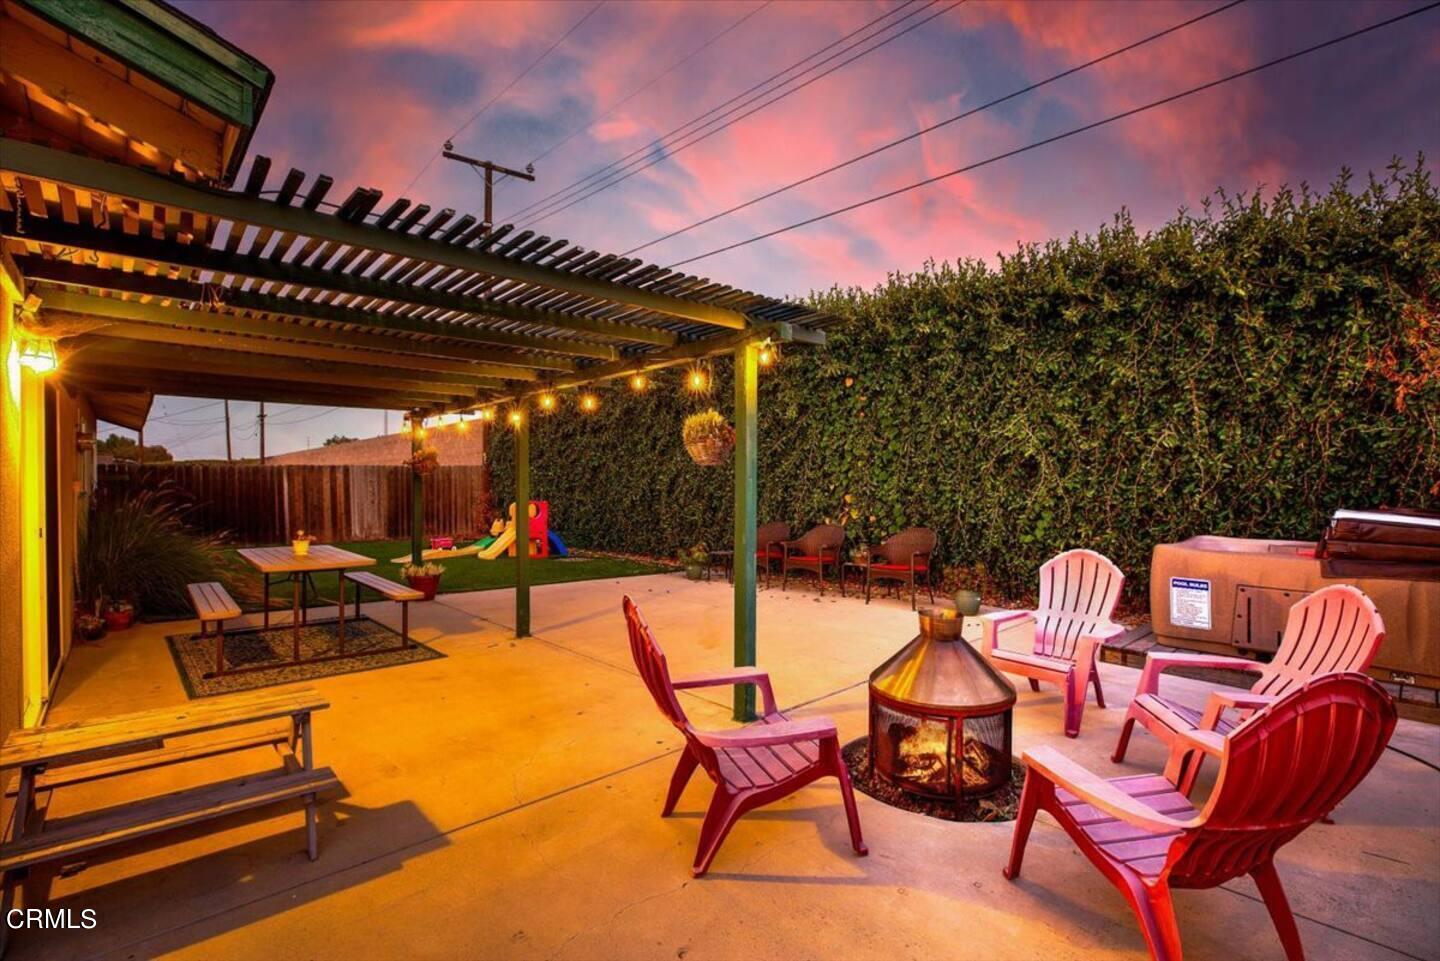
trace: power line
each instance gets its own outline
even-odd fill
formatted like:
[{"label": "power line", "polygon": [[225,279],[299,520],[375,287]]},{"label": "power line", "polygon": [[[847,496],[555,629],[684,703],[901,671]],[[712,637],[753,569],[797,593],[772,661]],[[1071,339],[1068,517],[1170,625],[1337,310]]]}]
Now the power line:
[{"label": "power line", "polygon": [[531,163],[536,163],[559,148],[579,134],[592,128],[610,116],[618,109],[718,41],[741,26],[770,5],[776,0],[766,0],[743,15],[728,26],[712,36],[612,105],[603,113],[585,126],[573,130],[563,138],[532,158]]},{"label": "power line", "polygon": [[[477,111],[448,137],[446,141],[452,141],[477,121],[497,102],[502,98],[522,79],[544,60],[605,4],[608,0],[599,0],[588,11],[538,56],[534,59],[500,91],[492,97]],[[442,151],[436,150],[401,192],[401,196],[410,191],[440,155]]]},{"label": "power line", "polygon": [[1077,135],[1164,105],[1338,44],[1431,10],[1440,5],[1440,0],[1424,6],[1242,70],[1154,101],[949,171],[785,226],[678,261],[667,266],[671,269],[736,249],[870,205]]},{"label": "power line", "polygon": [[630,249],[620,255],[626,257],[794,189],[969,117],[1002,104],[1186,28],[1241,4],[1247,0],[1232,0],[1220,6],[1090,60],[913,132],[804,177],[781,186]]},{"label": "power line", "polygon": [[[538,219],[530,221],[532,226],[613,186],[701,142],[763,109],[807,87],[817,81],[922,26],[968,1],[956,0],[949,5],[830,68],[819,74],[690,141],[678,146],[673,146],[647,162],[562,206],[544,213]],[[822,64],[847,51],[842,51],[815,66]],[[936,0],[932,0],[925,9],[933,5]]]},{"label": "power line", "polygon": [[[512,221],[554,202],[565,194],[582,191],[592,183],[619,167],[665,143],[669,139],[725,109],[736,102],[797,69],[829,50],[846,43],[861,33],[902,11],[918,0],[906,0],[901,5],[866,22],[856,29],[756,83],[725,101],[688,120],[647,144],[634,150],[618,159],[602,166],[569,185],[515,211],[504,219]],[[913,11],[883,29],[887,29],[921,11]],[[930,0],[930,6],[938,0]],[[814,68],[806,68],[802,73]]]}]

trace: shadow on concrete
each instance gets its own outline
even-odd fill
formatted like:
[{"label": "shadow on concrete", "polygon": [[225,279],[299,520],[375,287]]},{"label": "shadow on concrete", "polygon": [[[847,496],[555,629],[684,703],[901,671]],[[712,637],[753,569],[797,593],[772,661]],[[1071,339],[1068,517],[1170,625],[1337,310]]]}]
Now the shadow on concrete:
[{"label": "shadow on concrete", "polygon": [[[306,856],[302,801],[274,805],[175,830],[116,847],[82,863],[41,866],[33,869],[23,888],[24,904],[69,911],[77,920],[85,909],[93,909],[98,923],[92,930],[14,931],[6,957],[12,961],[61,958],[83,959],[114,955],[150,956],[192,945],[281,911],[323,898],[403,868],[406,861],[449,845],[451,841],[409,800],[374,809],[355,806],[333,798],[320,804],[319,859],[311,863]],[[224,831],[254,831],[261,823],[279,818],[287,822],[272,832],[181,861],[162,860],[158,866],[51,900],[50,890],[80,872],[112,866],[130,857],[153,862],[164,850]]]}]

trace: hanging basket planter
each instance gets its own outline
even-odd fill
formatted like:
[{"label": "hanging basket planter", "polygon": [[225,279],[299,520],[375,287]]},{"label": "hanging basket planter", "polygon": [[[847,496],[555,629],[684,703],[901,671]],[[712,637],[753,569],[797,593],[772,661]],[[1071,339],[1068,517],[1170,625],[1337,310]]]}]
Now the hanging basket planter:
[{"label": "hanging basket planter", "polygon": [[718,411],[711,409],[690,416],[685,419],[682,430],[683,441],[692,460],[699,466],[718,466],[727,462],[735,443],[735,431]]},{"label": "hanging basket planter", "polygon": [[429,475],[439,468],[439,454],[438,449],[432,446],[425,446],[405,462],[416,475],[423,476]]}]

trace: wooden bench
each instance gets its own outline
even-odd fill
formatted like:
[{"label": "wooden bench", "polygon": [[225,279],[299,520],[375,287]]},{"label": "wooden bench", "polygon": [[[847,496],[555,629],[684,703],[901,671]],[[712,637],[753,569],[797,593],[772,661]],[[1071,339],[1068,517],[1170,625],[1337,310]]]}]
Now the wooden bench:
[{"label": "wooden bench", "polygon": [[367,588],[379,594],[386,599],[400,603],[402,612],[401,647],[407,649],[410,645],[408,634],[408,602],[423,600],[424,594],[419,590],[400,584],[368,571],[351,570],[343,573],[340,585],[342,607],[344,603],[344,582],[348,580],[356,584],[355,613],[356,620],[360,617],[361,593],[362,588]]},{"label": "wooden bench", "polygon": [[200,620],[200,635],[208,634],[207,624],[215,624],[216,650],[216,662],[214,671],[206,675],[213,676],[224,673],[224,620],[240,617],[241,610],[222,585],[216,582],[189,583],[186,588],[191,604]]},{"label": "wooden bench", "polygon": [[[318,857],[317,794],[340,786],[332,769],[314,767],[311,716],[330,705],[313,689],[259,691],[223,696],[175,707],[13,731],[0,746],[0,775],[18,770],[11,838],[0,840],[0,918],[11,909],[15,888],[26,868],[46,862],[78,860],[96,851],[143,837],[273,803],[304,798],[307,851],[312,860]],[[72,785],[269,745],[282,756],[279,769],[206,783],[171,793],[46,821],[46,810],[36,806],[36,791],[57,791]],[[0,954],[8,928],[0,922]],[[234,730],[264,725],[262,730]]]}]

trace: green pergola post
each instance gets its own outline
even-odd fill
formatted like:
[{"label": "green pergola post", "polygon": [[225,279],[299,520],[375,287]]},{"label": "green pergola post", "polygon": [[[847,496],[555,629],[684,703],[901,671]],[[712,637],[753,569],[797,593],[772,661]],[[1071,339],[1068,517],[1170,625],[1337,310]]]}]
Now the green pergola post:
[{"label": "green pergola post", "polygon": [[530,548],[529,529],[530,487],[529,438],[530,427],[528,411],[521,410],[519,420],[515,427],[515,464],[516,468],[514,521],[516,558],[515,630],[516,636],[522,638],[530,635],[530,585],[529,558]]},{"label": "green pergola post", "polygon": [[[424,510],[423,477],[412,468],[411,489],[412,500],[411,525],[411,564],[420,565],[423,560]],[[417,457],[423,447],[422,418],[413,413],[410,420],[411,429],[410,434],[411,440],[412,458]]]},{"label": "green pergola post", "polygon": [[[734,417],[736,434],[734,491],[735,495],[733,556],[734,588],[734,663],[736,667],[756,665],[756,575],[757,467],[758,347],[748,341],[735,349],[735,392]],[[738,722],[755,719],[755,685],[743,684],[734,687],[734,717]]]}]

